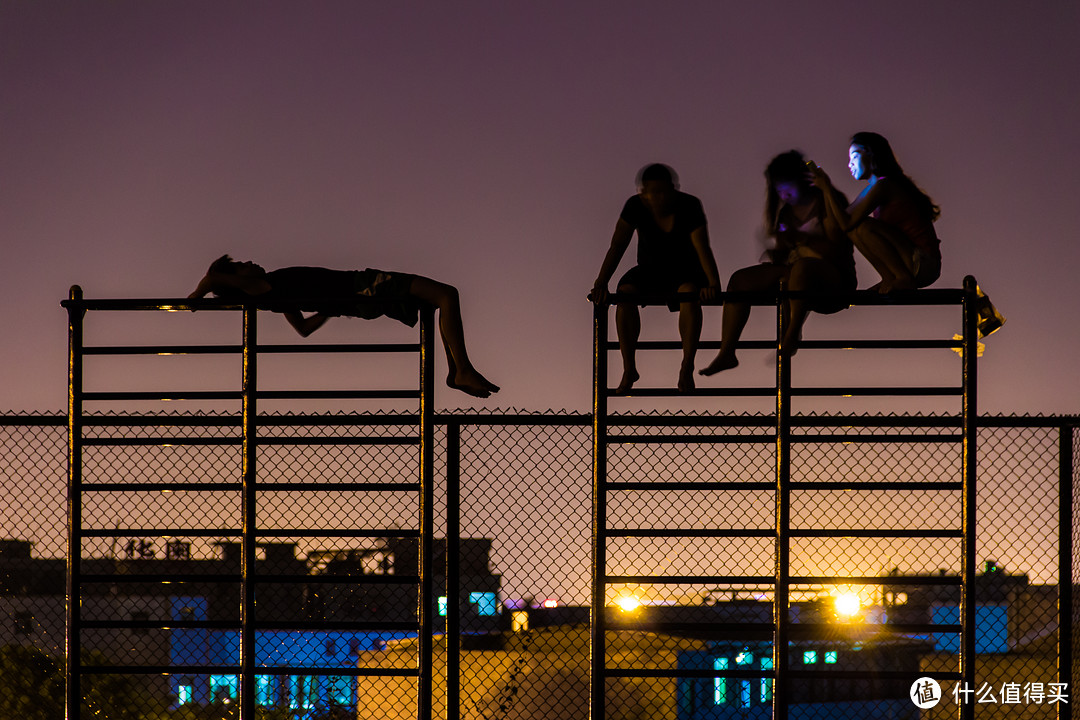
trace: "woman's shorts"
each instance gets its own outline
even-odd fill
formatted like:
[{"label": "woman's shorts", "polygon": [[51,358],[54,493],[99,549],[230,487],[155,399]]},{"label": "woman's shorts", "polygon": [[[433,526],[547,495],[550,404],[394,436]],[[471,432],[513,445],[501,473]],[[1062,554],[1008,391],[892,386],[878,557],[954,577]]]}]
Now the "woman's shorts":
[{"label": "woman's shorts", "polygon": [[941,269],[941,258],[936,256],[924,255],[919,249],[915,249],[913,259],[915,284],[917,288],[925,288],[934,282],[940,277]]}]

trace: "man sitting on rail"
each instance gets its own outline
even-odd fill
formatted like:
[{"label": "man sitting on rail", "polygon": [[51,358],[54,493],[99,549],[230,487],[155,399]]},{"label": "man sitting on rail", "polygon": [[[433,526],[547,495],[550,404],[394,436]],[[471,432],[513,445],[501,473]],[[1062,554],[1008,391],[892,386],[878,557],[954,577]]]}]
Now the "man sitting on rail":
[{"label": "man sitting on rail", "polygon": [[[189,298],[196,299],[211,293],[220,298],[235,299],[249,297],[257,300],[260,307],[282,313],[300,335],[306,337],[323,325],[329,317],[341,315],[371,319],[384,315],[415,327],[421,303],[434,306],[440,310],[439,327],[449,367],[446,385],[475,397],[486,398],[500,389],[479,373],[469,360],[465,344],[458,292],[455,287],[418,275],[369,269],[361,271],[342,271],[316,267],[288,267],[268,272],[254,262],[237,262],[225,254],[213,262]],[[317,310],[305,317],[300,308]]]},{"label": "man sitting on rail", "polygon": [[[589,297],[595,303],[606,303],[608,295],[607,286],[636,231],[638,236],[637,263],[618,281],[617,292],[626,295],[651,295],[670,296],[677,292],[692,293],[699,297],[691,301],[668,302],[670,311],[679,311],[679,325],[683,354],[678,383],[680,393],[694,389],[694,361],[702,325],[701,301],[713,301],[720,289],[720,280],[715,259],[710,247],[705,215],[699,198],[679,191],[677,179],[672,169],[662,164],[652,164],[642,169],[637,180],[639,192],[626,201],[615,228],[610,246]],[[640,317],[635,302],[619,302],[616,312],[616,326],[624,368],[616,393],[627,394],[639,377],[636,365],[635,352],[640,329]]]}]

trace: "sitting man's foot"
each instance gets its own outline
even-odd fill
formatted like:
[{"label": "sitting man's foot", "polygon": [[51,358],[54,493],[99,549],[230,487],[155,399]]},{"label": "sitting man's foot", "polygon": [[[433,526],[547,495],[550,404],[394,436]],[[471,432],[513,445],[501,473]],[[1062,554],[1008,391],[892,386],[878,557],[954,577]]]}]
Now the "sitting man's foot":
[{"label": "sitting man's foot", "polygon": [[739,362],[734,353],[726,354],[721,351],[717,355],[712,362],[698,373],[703,376],[710,376],[722,371],[732,369],[738,366]]},{"label": "sitting man's foot", "polygon": [[633,369],[625,369],[619,384],[616,389],[616,394],[627,394],[640,377],[637,371]]},{"label": "sitting man's foot", "polygon": [[695,384],[693,375],[694,371],[693,361],[688,362],[684,362],[681,367],[677,386],[679,393],[689,393],[695,389]]}]

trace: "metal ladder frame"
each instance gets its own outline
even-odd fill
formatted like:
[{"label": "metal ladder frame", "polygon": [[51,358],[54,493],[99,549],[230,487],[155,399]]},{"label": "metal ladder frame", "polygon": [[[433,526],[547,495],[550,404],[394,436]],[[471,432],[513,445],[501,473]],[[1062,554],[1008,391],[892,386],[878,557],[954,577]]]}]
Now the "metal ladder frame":
[{"label": "metal ladder frame", "polygon": [[[216,300],[85,300],[80,286],[72,286],[69,299],[61,303],[68,311],[69,359],[68,408],[68,532],[66,591],[66,670],[65,718],[78,719],[81,705],[81,676],[90,673],[159,674],[163,673],[230,674],[240,676],[240,710],[242,720],[255,718],[255,674],[285,674],[417,677],[417,718],[430,720],[432,714],[433,620],[432,594],[434,442],[434,307],[421,307],[418,344],[260,345],[257,338],[258,307],[251,301],[239,303]],[[83,572],[81,551],[84,538],[126,534],[162,534],[166,528],[127,528],[121,531],[83,529],[83,503],[86,492],[138,489],[138,483],[83,483],[83,451],[87,445],[147,445],[127,438],[84,437],[86,422],[84,406],[87,402],[170,399],[241,400],[241,438],[167,437],[148,444],[240,444],[242,449],[242,479],[238,488],[235,483],[182,483],[169,486],[186,489],[239,489],[242,498],[241,529],[185,529],[171,533],[186,536],[241,537],[241,574],[213,576],[215,581],[239,583],[241,598],[239,622],[196,621],[185,626],[240,630],[240,664],[221,666],[81,666],[81,631],[85,628],[184,627],[175,621],[84,621],[81,615],[82,585],[88,582],[118,582],[118,575],[94,576]],[[257,537],[416,537],[419,545],[418,575],[394,577],[400,582],[417,586],[417,623],[402,623],[403,629],[418,631],[417,669],[403,670],[347,667],[327,669],[256,665],[256,634],[262,626],[255,614],[255,588],[262,579],[256,572]],[[256,500],[259,489],[257,451],[263,445],[309,444],[303,438],[259,436],[263,424],[256,410],[259,399],[318,399],[411,398],[419,400],[418,438],[355,437],[333,439],[332,445],[412,444],[419,447],[419,481],[404,488],[419,493],[418,530],[362,530],[330,532],[258,530]],[[307,391],[259,391],[256,386],[259,354],[299,352],[419,352],[419,388],[415,390]],[[83,358],[88,355],[236,354],[242,354],[242,387],[240,391],[150,392],[86,392],[83,388]],[[87,311],[178,311],[183,310],[241,311],[243,315],[242,345],[207,345],[87,347],[84,343],[84,316]],[[204,577],[183,578],[128,574],[123,577],[124,582],[207,581]],[[273,576],[273,582],[311,583],[314,576]],[[293,484],[291,490],[342,489],[342,485]],[[402,491],[402,484],[383,484],[349,488]],[[333,623],[335,629],[366,629],[366,623]],[[319,627],[328,623],[297,623],[289,625]]]}]

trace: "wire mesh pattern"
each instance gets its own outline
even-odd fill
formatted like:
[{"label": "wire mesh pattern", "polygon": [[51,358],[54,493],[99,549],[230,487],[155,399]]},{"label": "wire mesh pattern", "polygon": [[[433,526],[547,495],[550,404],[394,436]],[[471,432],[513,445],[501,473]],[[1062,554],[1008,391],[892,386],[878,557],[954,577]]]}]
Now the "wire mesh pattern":
[{"label": "wire mesh pattern", "polygon": [[[446,416],[436,431],[436,537],[458,537],[458,568],[448,588],[444,540],[435,546],[433,704],[436,717],[489,718],[588,717],[590,612],[606,612],[606,717],[769,717],[774,593],[769,583],[721,582],[724,577],[773,575],[773,489],[682,489],[679,482],[768,482],[775,455],[754,438],[768,422],[752,415],[726,429],[733,442],[611,443],[611,482],[659,480],[672,490],[626,490],[608,505],[608,524],[623,535],[608,540],[608,572],[627,579],[610,585],[601,603],[590,599],[591,431],[584,416]],[[262,718],[415,717],[417,660],[416,587],[394,581],[416,573],[415,502],[404,492],[364,489],[363,484],[414,482],[415,456],[396,446],[321,444],[329,438],[402,435],[414,427],[377,416],[275,417],[265,435],[312,443],[261,447],[257,576],[257,666],[290,669],[254,678]],[[84,708],[91,718],[237,718],[240,589],[237,539],[239,466],[236,419],[172,415],[134,424],[121,416],[89,417],[86,437],[158,438],[181,434],[222,440],[219,446],[87,446],[85,483],[109,488],[88,495],[82,519],[90,532],[83,549],[82,649]],[[837,718],[854,698],[882,716],[953,717],[967,689],[941,682],[942,704],[918,715],[896,670],[932,673],[958,670],[958,538],[919,537],[960,523],[958,491],[948,487],[960,461],[954,445],[930,441],[905,445],[883,442],[792,443],[792,576],[804,577],[789,588],[790,707],[802,707],[804,717]],[[1058,666],[1075,656],[1073,589],[1080,567],[1061,543],[1076,538],[1075,485],[1076,434],[1051,418],[985,418],[979,434],[975,689],[979,717],[1056,717]],[[9,416],[0,425],[4,486],[0,556],[1,717],[55,717],[64,677],[66,433],[63,417]],[[939,417],[921,429],[873,416],[848,418],[830,433],[894,435],[953,432]],[[889,492],[831,489],[828,482],[850,475],[900,486]],[[618,431],[695,435],[715,432],[707,418],[697,427]],[[682,527],[686,537],[650,537],[657,527]],[[454,456],[446,454],[450,425],[460,433]],[[836,537],[797,537],[805,529],[838,531]],[[859,535],[870,528],[887,528],[900,536]],[[197,668],[197,672],[133,672],[142,669]],[[1064,599],[1071,605],[1062,628],[1057,604]],[[195,480],[215,485],[212,491],[186,489]],[[840,585],[829,579],[851,575],[862,581]],[[442,625],[456,628],[449,649]]]}]

